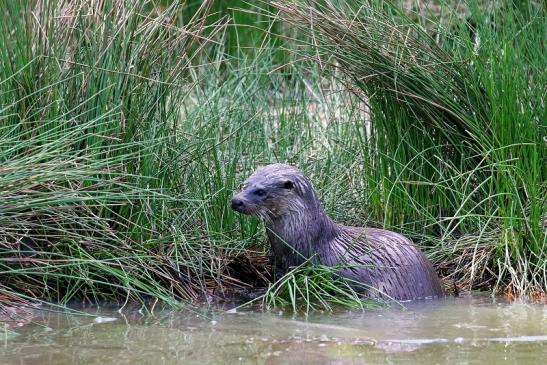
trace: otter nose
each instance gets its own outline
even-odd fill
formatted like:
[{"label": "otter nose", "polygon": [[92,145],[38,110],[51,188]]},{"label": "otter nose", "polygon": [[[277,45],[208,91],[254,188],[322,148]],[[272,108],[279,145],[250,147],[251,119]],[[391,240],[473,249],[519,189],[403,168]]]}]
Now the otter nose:
[{"label": "otter nose", "polygon": [[231,199],[231,208],[235,210],[242,208],[244,206],[244,202],[242,200],[235,197]]}]

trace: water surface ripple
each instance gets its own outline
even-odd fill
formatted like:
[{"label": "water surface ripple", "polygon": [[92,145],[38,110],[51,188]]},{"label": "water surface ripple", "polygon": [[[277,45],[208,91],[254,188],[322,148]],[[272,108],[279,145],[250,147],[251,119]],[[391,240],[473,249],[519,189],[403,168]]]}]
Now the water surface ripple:
[{"label": "water surface ripple", "polygon": [[544,364],[547,357],[547,308],[545,304],[509,303],[500,299],[474,295],[447,299],[406,304],[406,309],[396,308],[363,312],[316,313],[307,318],[288,315],[280,312],[226,311],[227,308],[202,308],[197,310],[157,311],[151,315],[143,315],[136,311],[125,311],[123,315],[112,309],[86,309],[92,316],[77,316],[47,312],[36,312],[33,322],[13,329],[19,336],[5,338],[0,345],[0,364],[57,365],[74,364],[147,364],[151,365],[184,364],[455,364]]}]

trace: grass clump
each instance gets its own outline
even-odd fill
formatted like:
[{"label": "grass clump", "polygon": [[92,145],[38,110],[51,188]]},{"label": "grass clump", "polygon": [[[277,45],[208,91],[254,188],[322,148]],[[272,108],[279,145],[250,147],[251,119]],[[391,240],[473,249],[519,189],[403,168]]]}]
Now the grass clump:
[{"label": "grass clump", "polygon": [[5,286],[26,296],[65,302],[74,298],[95,299],[153,296],[173,303],[173,293],[186,297],[195,295],[180,279],[162,249],[166,213],[180,197],[172,192],[169,161],[176,156],[174,130],[181,102],[193,85],[186,81],[195,56],[207,40],[199,36],[204,30],[202,10],[188,24],[181,21],[179,4],[148,12],[148,2],[116,0],[104,2],[43,0],[34,2],[18,1],[3,2],[0,7],[3,20],[0,32],[0,275]]},{"label": "grass clump", "polygon": [[347,308],[360,310],[380,308],[381,302],[366,297],[364,293],[371,289],[361,283],[338,276],[335,272],[341,268],[321,265],[315,265],[307,262],[295,268],[274,283],[269,286],[265,294],[260,297],[267,308],[288,307],[294,312],[302,312],[307,315],[312,311],[322,310],[331,311],[337,308]]},{"label": "grass clump", "polygon": [[[523,13],[509,1],[486,7],[471,2],[469,6],[473,27],[458,14],[447,15],[442,19],[429,19],[427,28],[422,26],[396,5],[388,2],[318,1],[276,1],[275,5],[281,13],[282,18],[310,36],[307,45],[313,49],[306,57],[330,67],[367,106],[370,113],[370,121],[362,147],[370,208],[384,225],[401,227],[428,237],[437,262],[450,261],[457,263],[445,274],[452,275],[464,286],[475,287],[479,282],[493,288],[503,288],[522,294],[546,290],[546,240],[544,220],[547,214],[545,201],[546,191],[544,103],[544,33],[545,7],[530,2]],[[461,20],[448,29],[445,20],[451,17]],[[467,256],[458,261],[453,259],[457,252]]]}]

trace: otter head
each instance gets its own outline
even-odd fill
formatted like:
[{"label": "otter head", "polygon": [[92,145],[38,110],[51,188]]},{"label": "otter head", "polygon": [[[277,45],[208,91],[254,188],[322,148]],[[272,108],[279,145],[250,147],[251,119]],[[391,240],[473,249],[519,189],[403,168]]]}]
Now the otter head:
[{"label": "otter head", "polygon": [[318,202],[311,184],[299,169],[285,164],[271,164],[259,168],[243,183],[242,190],[231,199],[231,207],[236,211],[245,214],[256,215],[269,220],[275,220],[287,215],[302,213],[312,208],[317,209]]}]

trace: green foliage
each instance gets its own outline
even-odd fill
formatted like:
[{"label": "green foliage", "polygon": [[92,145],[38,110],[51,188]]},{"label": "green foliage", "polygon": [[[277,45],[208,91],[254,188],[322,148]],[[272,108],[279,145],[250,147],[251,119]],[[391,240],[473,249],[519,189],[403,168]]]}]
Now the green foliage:
[{"label": "green foliage", "polygon": [[0,218],[0,273],[5,283],[19,288],[21,279],[28,282],[25,290],[31,295],[67,301],[76,296],[102,298],[124,292],[131,296],[152,295],[171,302],[171,292],[187,293],[187,289],[164,273],[174,270],[169,257],[162,256],[160,247],[164,242],[164,217],[178,199],[173,193],[169,175],[170,161],[176,158],[176,135],[172,131],[179,116],[180,104],[192,86],[185,79],[196,52],[196,44],[204,26],[202,20],[182,27],[178,15],[180,10],[174,5],[154,15],[144,16],[145,2],[119,1],[95,3],[84,1],[67,2],[41,1],[30,4],[25,1],[2,2],[0,10],[4,17],[0,34]]},{"label": "green foliage", "polygon": [[[385,226],[411,235],[434,261],[441,272],[466,288],[507,287],[525,294],[546,288],[545,182],[544,35],[545,9],[532,4],[524,11],[511,7],[469,7],[475,34],[456,12],[430,18],[406,13],[384,1],[357,9],[347,2],[281,2],[256,10],[262,16],[275,17],[273,5],[281,8],[284,19],[312,37],[299,36],[287,43],[295,54],[280,68],[280,40],[294,31],[278,25],[279,19],[267,19],[280,38],[256,37],[242,28],[221,27],[223,11],[208,20],[200,12],[189,22],[192,4],[113,0],[104,2],[42,0],[32,3],[20,0],[0,2],[0,49],[0,277],[3,293],[16,292],[24,297],[66,302],[77,298],[119,300],[156,298],[169,303],[225,293],[254,285],[270,286],[262,303],[307,311],[345,306],[364,309],[370,305],[351,286],[332,275],[332,268],[307,266],[295,269],[277,283],[269,283],[263,228],[258,220],[233,213],[226,204],[239,185],[258,165],[279,161],[298,165],[310,177],[331,217],[344,224]],[[214,3],[210,6],[222,9],[247,5]],[[244,12],[246,18],[237,22],[253,24],[253,13]],[[242,45],[248,42],[259,51],[248,52]],[[302,56],[313,59],[311,64],[298,63]]]},{"label": "green foliage", "polygon": [[[443,19],[431,19],[428,29],[415,22],[396,6],[387,2],[378,2],[282,1],[276,3],[284,19],[309,35],[313,51],[309,56],[324,65],[330,65],[368,106],[370,113],[370,125],[360,149],[363,153],[370,207],[375,217],[387,226],[405,226],[408,230],[431,236],[440,262],[454,253],[454,241],[465,235],[474,235],[477,249],[483,236],[496,233],[497,240],[483,253],[472,250],[474,257],[463,257],[455,269],[473,286],[477,267],[467,270],[467,262],[476,263],[475,255],[488,255],[488,270],[497,271],[497,283],[511,284],[513,289],[521,293],[545,289],[546,241],[544,219],[547,213],[545,204],[546,188],[545,141],[545,113],[543,100],[545,80],[544,64],[545,8],[538,4],[529,3],[526,12],[518,11],[506,2],[487,7],[470,4],[473,27],[461,19],[462,14],[445,15]],[[446,27],[446,19],[450,20],[452,30]]]},{"label": "green foliage", "polygon": [[[280,22],[267,15],[273,9],[265,2],[250,2],[246,0],[190,0],[185,3],[183,10],[183,17],[190,20],[199,8],[205,6],[210,10],[207,19],[207,24],[222,23],[227,26],[223,29],[222,37],[217,40],[226,54],[234,58],[256,57],[256,55],[267,50],[274,58],[276,63],[281,63],[285,61],[287,56],[286,52],[280,47],[283,43],[283,37],[284,29]],[[164,5],[171,4],[173,0],[163,0]]]},{"label": "green foliage", "polygon": [[361,283],[356,282],[337,276],[335,271],[339,268],[306,263],[289,272],[270,286],[266,292],[261,298],[266,307],[290,307],[293,312],[304,312],[307,316],[310,311],[323,310],[332,311],[337,308],[348,308],[361,310],[370,309],[376,309],[381,307],[380,302],[368,299],[363,294],[368,288]]}]

